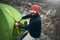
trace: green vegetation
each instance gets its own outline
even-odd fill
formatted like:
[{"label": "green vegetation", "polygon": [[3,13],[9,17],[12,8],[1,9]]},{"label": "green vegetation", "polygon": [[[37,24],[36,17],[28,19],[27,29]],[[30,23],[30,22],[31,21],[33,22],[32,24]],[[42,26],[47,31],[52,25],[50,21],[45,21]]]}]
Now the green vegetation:
[{"label": "green vegetation", "polygon": [[[0,40],[16,40],[16,37],[21,33],[22,29],[18,30],[20,29],[16,27],[15,29],[14,25],[16,20],[22,17],[22,14],[17,11],[17,10],[10,6],[5,4],[0,3]],[[21,25],[25,24],[24,23],[24,20],[20,22]]]}]

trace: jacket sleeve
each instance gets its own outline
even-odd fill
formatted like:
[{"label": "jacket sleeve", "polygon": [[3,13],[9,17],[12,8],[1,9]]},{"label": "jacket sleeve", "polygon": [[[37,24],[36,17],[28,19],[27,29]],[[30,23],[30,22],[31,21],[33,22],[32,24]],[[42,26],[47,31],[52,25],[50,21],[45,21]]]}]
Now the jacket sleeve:
[{"label": "jacket sleeve", "polygon": [[31,27],[32,26],[34,25],[34,22],[33,22],[28,25],[23,25],[25,26],[20,25],[17,27],[27,30],[29,30]]},{"label": "jacket sleeve", "polygon": [[24,25],[26,26],[19,25],[19,29],[20,28],[27,30],[30,30],[32,27],[38,25],[36,24],[40,24],[38,20],[37,22],[36,20],[32,22],[28,25]]},{"label": "jacket sleeve", "polygon": [[31,14],[25,16],[23,16],[22,19],[24,19],[31,18]]}]

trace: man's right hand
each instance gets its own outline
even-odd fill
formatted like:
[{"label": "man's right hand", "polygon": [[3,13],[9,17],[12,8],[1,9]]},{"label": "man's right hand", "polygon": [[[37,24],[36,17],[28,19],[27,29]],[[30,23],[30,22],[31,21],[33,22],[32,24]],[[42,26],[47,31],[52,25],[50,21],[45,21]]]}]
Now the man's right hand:
[{"label": "man's right hand", "polygon": [[21,18],[17,20],[16,23],[19,23],[22,19]]},{"label": "man's right hand", "polygon": [[15,24],[15,26],[18,26],[20,21],[23,20],[21,18],[17,20]]},{"label": "man's right hand", "polygon": [[16,26],[18,27],[19,25],[20,24],[16,22],[15,25]]}]

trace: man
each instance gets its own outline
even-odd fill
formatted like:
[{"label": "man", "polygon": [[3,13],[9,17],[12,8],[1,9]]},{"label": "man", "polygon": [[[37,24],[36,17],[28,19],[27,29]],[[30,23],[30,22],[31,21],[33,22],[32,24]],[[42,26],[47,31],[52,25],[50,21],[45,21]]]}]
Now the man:
[{"label": "man", "polygon": [[[30,35],[34,38],[39,38],[41,33],[41,19],[39,13],[40,9],[39,5],[35,4],[36,5],[32,5],[30,12],[31,14],[24,16],[18,20],[16,20],[18,21],[14,24],[20,28],[24,29],[29,31]],[[23,19],[28,19],[26,18],[30,18],[30,23],[27,25],[23,26],[18,23]]]}]

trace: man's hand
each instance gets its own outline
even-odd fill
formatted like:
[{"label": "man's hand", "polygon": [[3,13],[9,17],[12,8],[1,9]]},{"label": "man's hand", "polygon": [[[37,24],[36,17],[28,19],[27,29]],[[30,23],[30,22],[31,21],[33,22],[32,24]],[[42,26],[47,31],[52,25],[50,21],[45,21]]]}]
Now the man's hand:
[{"label": "man's hand", "polygon": [[16,23],[19,23],[22,19],[21,18],[17,20]]},{"label": "man's hand", "polygon": [[22,19],[21,18],[17,20],[15,24],[15,26],[19,26],[19,23]]},{"label": "man's hand", "polygon": [[18,24],[16,21],[15,26],[19,26],[19,22]]},{"label": "man's hand", "polygon": [[19,26],[19,23],[22,19],[21,18],[17,20],[15,24],[15,26]]}]

